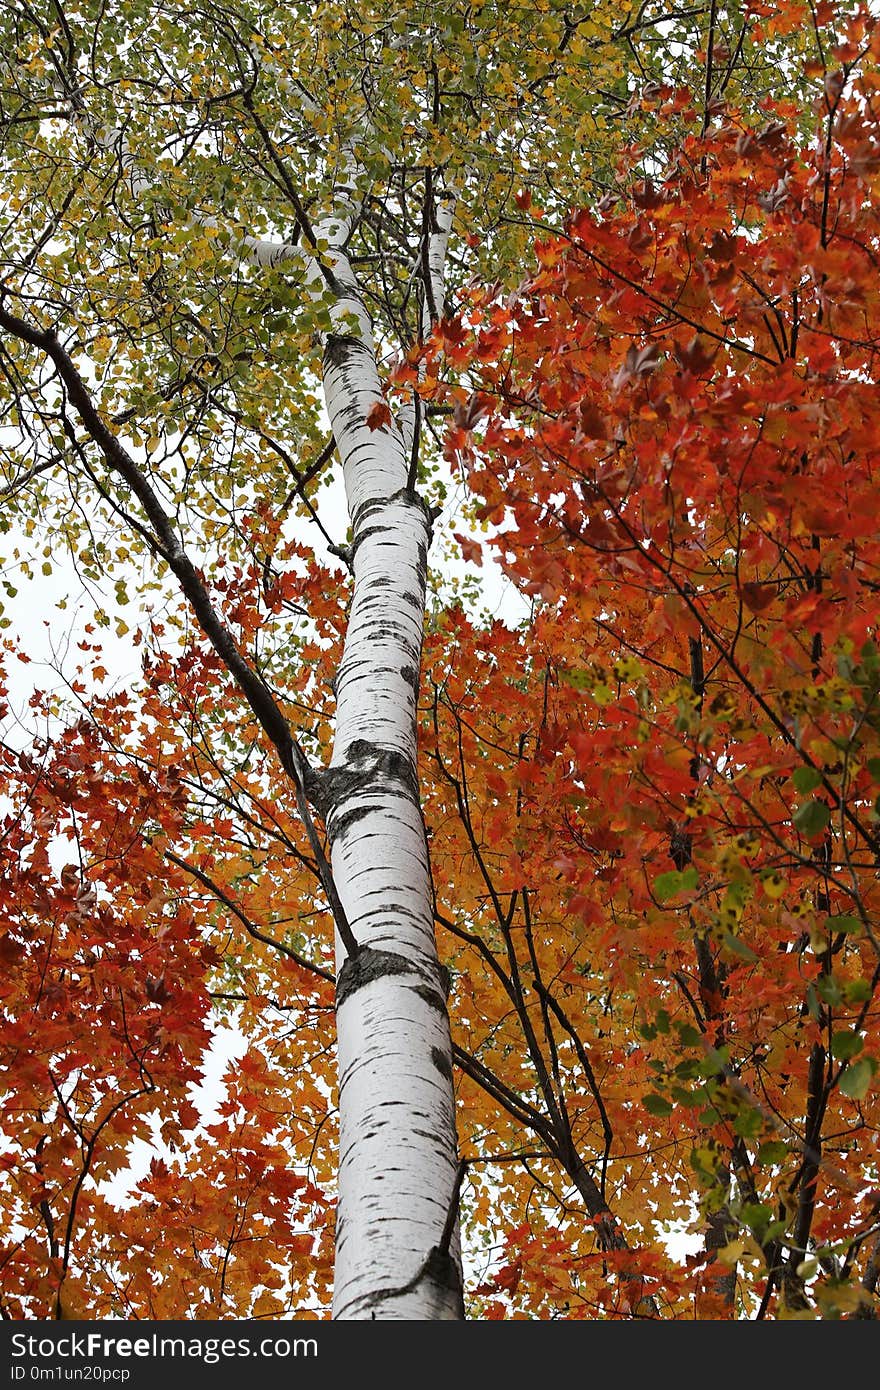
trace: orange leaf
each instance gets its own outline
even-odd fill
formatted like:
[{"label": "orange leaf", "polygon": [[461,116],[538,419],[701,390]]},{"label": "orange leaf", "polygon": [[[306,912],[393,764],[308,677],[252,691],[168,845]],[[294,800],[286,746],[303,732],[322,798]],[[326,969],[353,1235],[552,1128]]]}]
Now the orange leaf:
[{"label": "orange leaf", "polygon": [[760,613],[770,606],[776,596],[777,588],[775,584],[761,583],[745,583],[740,588],[740,592],[745,605],[753,612]]},{"label": "orange leaf", "polygon": [[391,411],[386,401],[382,400],[374,404],[369,411],[366,418],[367,427],[374,432],[392,423],[392,416]]},{"label": "orange leaf", "polygon": [[465,560],[473,563],[478,566],[482,566],[482,548],[480,544],[472,539],[464,536],[459,533],[454,533],[454,537],[458,542]]}]

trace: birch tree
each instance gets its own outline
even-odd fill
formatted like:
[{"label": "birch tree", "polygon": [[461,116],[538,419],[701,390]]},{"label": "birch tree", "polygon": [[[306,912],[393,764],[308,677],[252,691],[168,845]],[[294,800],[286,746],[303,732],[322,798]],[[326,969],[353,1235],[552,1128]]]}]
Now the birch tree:
[{"label": "birch tree", "polygon": [[[254,740],[274,758],[300,826],[294,852],[317,881],[311,895],[335,925],[339,1127],[334,1315],[339,1318],[460,1318],[463,1308],[457,1210],[460,1181],[446,979],[434,944],[434,893],[418,788],[416,724],[429,546],[448,493],[431,441],[438,421],[418,387],[389,400],[386,377],[393,362],[440,327],[455,365],[455,287],[475,268],[511,280],[543,209],[600,194],[613,174],[615,129],[641,111],[643,72],[628,71],[622,47],[656,54],[664,11],[621,19],[610,6],[368,5],[353,17],[343,5],[90,3],[14,0],[3,20],[4,231],[0,315],[6,521],[41,543],[43,568],[70,562],[87,585],[112,585],[118,610],[99,600],[95,621],[126,636],[125,603],[140,601],[140,623],[162,636],[146,605],[165,604],[168,630],[194,624],[239,698],[240,727],[227,778],[246,764]],[[302,716],[308,674],[289,677],[315,633],[291,596],[311,562],[295,519],[309,522],[323,552],[350,573],[350,603],[329,715]],[[257,576],[271,622],[256,644],[244,601],[222,576],[228,565]],[[349,533],[335,535],[322,500],[337,465],[344,484]],[[203,889],[215,884],[206,867],[170,846],[166,860]],[[734,8],[722,18],[742,54],[749,26]],[[625,1248],[603,1198],[593,1216],[606,1223],[612,1248]],[[297,964],[328,977],[318,953],[296,950]],[[28,570],[27,543],[12,534],[10,560]],[[703,120],[725,83],[704,88]],[[75,1222],[70,1210],[61,1281]],[[712,9],[710,46],[723,21]]]}]

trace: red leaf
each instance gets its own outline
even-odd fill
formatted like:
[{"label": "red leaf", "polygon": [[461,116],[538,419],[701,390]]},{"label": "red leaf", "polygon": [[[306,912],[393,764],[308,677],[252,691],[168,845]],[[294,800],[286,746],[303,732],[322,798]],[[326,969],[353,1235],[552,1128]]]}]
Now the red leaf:
[{"label": "red leaf", "polygon": [[492,1282],[497,1289],[504,1290],[512,1294],[516,1292],[521,1278],[522,1270],[522,1265],[518,1262],[501,1269],[495,1276]]},{"label": "red leaf", "polygon": [[806,525],[813,534],[820,537],[827,537],[837,535],[843,520],[841,515],[832,511],[820,503],[804,507],[803,518]]},{"label": "red leaf", "polygon": [[492,400],[486,393],[476,392],[468,398],[466,402],[457,403],[453,411],[453,418],[455,425],[466,431],[472,430],[479,420],[490,412],[492,405]]},{"label": "red leaf", "polygon": [[673,354],[683,369],[697,375],[705,373],[713,364],[717,351],[707,353],[699,334],[695,334],[686,347],[676,343],[673,349]]},{"label": "red leaf", "polygon": [[638,376],[647,374],[655,369],[659,364],[661,356],[659,345],[655,343],[650,343],[639,349],[634,343],[629,347],[625,360],[616,373],[613,382],[614,389],[618,389],[628,381]]},{"label": "red leaf", "polygon": [[157,979],[147,976],[145,984],[145,990],[148,998],[151,1002],[162,1005],[170,1001],[171,995],[167,988],[164,975]]},{"label": "red leaf", "polygon": [[734,259],[737,246],[737,238],[717,230],[714,234],[706,254],[709,259],[722,263],[727,263]]},{"label": "red leaf", "polygon": [[776,596],[777,588],[776,584],[756,583],[746,583],[741,586],[740,591],[743,601],[750,610],[756,613],[764,611],[773,601]]},{"label": "red leaf", "polygon": [[482,548],[479,543],[458,533],[454,533],[454,537],[459,543],[464,559],[477,565],[482,567]]},{"label": "red leaf", "polygon": [[632,193],[632,199],[635,206],[644,209],[655,209],[663,205],[666,200],[665,196],[656,190],[651,180],[647,179],[635,186]]},{"label": "red leaf", "polygon": [[582,402],[579,409],[578,432],[587,438],[599,440],[606,440],[609,434],[607,422],[595,404],[590,399]]},{"label": "red leaf", "polygon": [[378,430],[390,424],[392,419],[391,411],[386,401],[379,401],[372,406],[367,415],[366,420],[367,427],[372,431]]}]

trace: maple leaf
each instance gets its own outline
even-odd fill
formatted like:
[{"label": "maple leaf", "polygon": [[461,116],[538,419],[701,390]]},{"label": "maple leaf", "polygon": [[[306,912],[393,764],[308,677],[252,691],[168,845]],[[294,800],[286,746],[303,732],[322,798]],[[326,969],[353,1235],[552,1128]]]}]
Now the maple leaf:
[{"label": "maple leaf", "polygon": [[717,354],[718,349],[708,350],[704,345],[704,340],[696,333],[685,346],[678,343],[673,347],[673,354],[676,360],[685,370],[700,376],[711,368]]},{"label": "maple leaf", "polygon": [[504,1267],[493,1276],[492,1285],[495,1289],[510,1293],[515,1295],[522,1276],[522,1265],[517,1262]]},{"label": "maple leaf", "polygon": [[147,976],[145,983],[145,990],[147,997],[152,1003],[156,1003],[161,1005],[166,1003],[171,999],[171,994],[168,989],[163,975],[156,979]]},{"label": "maple leaf", "polygon": [[373,404],[367,414],[366,419],[367,427],[372,431],[383,429],[392,423],[392,414],[388,403],[383,400]]},{"label": "maple leaf", "polygon": [[706,251],[706,255],[709,259],[723,263],[729,262],[734,258],[737,248],[737,237],[722,230],[716,230]]},{"label": "maple leaf", "polygon": [[759,206],[769,212],[774,212],[780,209],[787,201],[789,197],[789,193],[786,178],[779,178],[770,190],[759,195],[757,201]]},{"label": "maple leaf", "polygon": [[607,419],[603,416],[594,402],[587,400],[581,403],[578,415],[578,432],[587,438],[599,440],[607,439],[609,434],[609,427]]},{"label": "maple leaf", "polygon": [[880,169],[880,143],[869,141],[864,141],[852,150],[849,157],[850,168],[861,177],[865,178]]},{"label": "maple leaf", "polygon": [[819,502],[806,505],[803,511],[803,520],[810,532],[820,537],[827,537],[839,534],[843,519],[843,514]]},{"label": "maple leaf", "polygon": [[767,583],[747,583],[740,585],[740,592],[747,607],[753,612],[760,613],[766,610],[773,602],[777,595],[777,585]]},{"label": "maple leaf", "polygon": [[458,541],[463,557],[467,561],[482,567],[482,548],[481,544],[473,539],[456,532],[453,537]]},{"label": "maple leaf", "polygon": [[475,392],[463,402],[457,402],[453,410],[453,420],[456,426],[469,433],[480,420],[488,414],[492,407],[492,399],[487,393]]},{"label": "maple leaf", "polygon": [[615,374],[612,383],[612,389],[618,390],[629,381],[648,374],[656,369],[661,360],[662,352],[658,343],[652,342],[640,348],[633,343],[628,349],[624,361]]},{"label": "maple leaf", "polygon": [[650,179],[646,179],[634,187],[631,195],[634,205],[639,208],[653,210],[663,205],[666,200],[666,196],[661,191],[657,190]]}]

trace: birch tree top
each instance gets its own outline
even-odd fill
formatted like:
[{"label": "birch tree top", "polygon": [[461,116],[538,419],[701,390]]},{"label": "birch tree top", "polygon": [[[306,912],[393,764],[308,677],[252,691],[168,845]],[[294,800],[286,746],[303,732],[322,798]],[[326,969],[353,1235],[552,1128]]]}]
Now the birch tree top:
[{"label": "birch tree top", "polygon": [[[447,293],[473,273],[514,283],[534,229],[529,205],[560,211],[607,191],[617,147],[653,121],[660,144],[674,138],[678,117],[671,109],[657,122],[653,92],[683,80],[708,23],[699,7],[667,15],[663,6],[641,6],[622,16],[617,5],[377,4],[261,4],[90,3],[14,0],[1,19],[4,167],[3,281],[9,308],[17,298],[44,328],[53,326],[96,376],[99,403],[180,498],[199,499],[208,541],[218,525],[228,547],[237,531],[234,489],[246,479],[248,497],[276,509],[295,481],[319,478],[326,462],[320,391],[320,331],[329,325],[329,298],[303,291],[316,234],[344,203],[353,213],[346,247],[386,354],[410,346],[423,330],[425,236],[440,200],[455,196],[457,211],[446,276]],[[772,42],[756,49],[750,23],[735,4],[714,20],[715,72],[706,99],[735,99],[744,85],[757,103],[774,60]],[[58,419],[23,438],[10,479],[28,477],[28,495],[46,501],[48,482],[31,476],[54,453],[71,454]],[[78,529],[72,512],[55,508],[54,519],[68,535]],[[25,415],[48,407],[18,400]],[[66,482],[82,472],[71,459]]]}]

